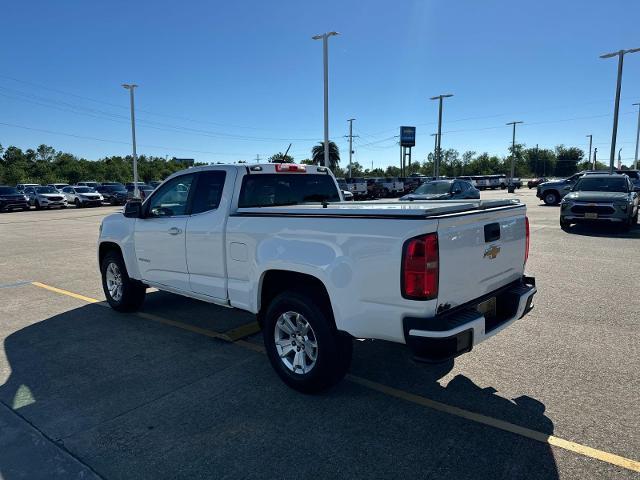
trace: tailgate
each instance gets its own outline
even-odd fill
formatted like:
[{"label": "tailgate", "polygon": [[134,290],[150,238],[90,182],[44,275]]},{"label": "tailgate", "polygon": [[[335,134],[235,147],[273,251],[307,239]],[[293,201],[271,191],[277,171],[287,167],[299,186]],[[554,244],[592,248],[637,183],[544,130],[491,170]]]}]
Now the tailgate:
[{"label": "tailgate", "polygon": [[526,210],[524,206],[519,206],[467,215],[454,216],[441,219],[438,227],[440,268],[439,273],[439,284],[438,305],[447,305],[454,307],[473,300],[521,278],[524,270],[524,264],[526,236]]}]

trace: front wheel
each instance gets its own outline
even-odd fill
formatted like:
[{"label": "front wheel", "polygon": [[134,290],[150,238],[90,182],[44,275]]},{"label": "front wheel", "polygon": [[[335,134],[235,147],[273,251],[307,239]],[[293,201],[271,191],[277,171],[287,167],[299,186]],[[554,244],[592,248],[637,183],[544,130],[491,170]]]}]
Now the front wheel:
[{"label": "front wheel", "polygon": [[570,227],[570,223],[565,220],[562,218],[560,218],[560,226],[563,231],[568,231]]},{"label": "front wheel", "polygon": [[326,389],[336,384],[344,377],[351,363],[352,349],[352,342],[351,338],[336,331],[330,320],[330,306],[322,304],[322,299],[315,295],[293,291],[286,291],[275,297],[268,307],[264,318],[263,333],[264,342],[271,365],[282,380],[290,387],[304,393],[315,393]]},{"label": "front wheel", "polygon": [[558,193],[552,191],[552,192],[545,193],[543,197],[543,200],[546,205],[555,205],[559,203],[560,199],[559,194],[556,194]]},{"label": "front wheel", "polygon": [[122,256],[117,252],[113,251],[106,254],[101,264],[101,269],[103,290],[107,301],[113,309],[123,312],[129,312],[138,310],[144,301],[146,293],[146,286],[140,282],[129,277]]},{"label": "front wheel", "polygon": [[41,210],[42,208],[42,207],[38,201],[36,199],[35,205],[35,209],[37,210]]}]

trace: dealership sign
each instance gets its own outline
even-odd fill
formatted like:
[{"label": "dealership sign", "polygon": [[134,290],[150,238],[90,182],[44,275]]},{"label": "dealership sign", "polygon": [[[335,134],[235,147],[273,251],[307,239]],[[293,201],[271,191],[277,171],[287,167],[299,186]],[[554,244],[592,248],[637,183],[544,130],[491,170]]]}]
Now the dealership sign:
[{"label": "dealership sign", "polygon": [[406,126],[400,126],[400,145],[404,147],[411,147],[415,146],[416,127]]}]

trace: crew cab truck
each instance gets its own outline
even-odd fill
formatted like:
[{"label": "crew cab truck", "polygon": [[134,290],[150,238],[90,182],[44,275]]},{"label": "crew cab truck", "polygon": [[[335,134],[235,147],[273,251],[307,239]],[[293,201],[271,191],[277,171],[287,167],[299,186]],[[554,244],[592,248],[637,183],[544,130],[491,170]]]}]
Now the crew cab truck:
[{"label": "crew cab truck", "polygon": [[323,167],[288,164],[249,165],[221,165],[192,168],[172,175],[143,202],[128,202],[123,212],[105,217],[100,228],[98,256],[106,301],[119,312],[140,309],[148,286],[228,307],[254,312],[262,329],[265,347],[273,368],[284,382],[302,392],[316,392],[337,383],[345,374],[351,362],[353,338],[379,339],[409,345],[418,360],[434,362],[450,359],[467,351],[531,311],[536,290],[534,279],[524,275],[529,239],[525,206],[516,200],[472,200],[416,202],[341,202],[337,183],[329,170]]}]

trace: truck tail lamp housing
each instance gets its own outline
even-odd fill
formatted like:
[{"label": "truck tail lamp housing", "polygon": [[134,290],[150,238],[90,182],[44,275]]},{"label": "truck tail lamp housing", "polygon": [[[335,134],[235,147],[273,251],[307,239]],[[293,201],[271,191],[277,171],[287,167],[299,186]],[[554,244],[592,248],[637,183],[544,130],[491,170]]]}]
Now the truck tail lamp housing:
[{"label": "truck tail lamp housing", "polygon": [[438,294],[439,272],[439,258],[438,237],[436,232],[410,239],[405,244],[403,250],[401,281],[401,293],[404,298],[416,300],[428,300],[435,299]]},{"label": "truck tail lamp housing", "polygon": [[525,217],[526,238],[525,249],[525,253],[524,262],[526,266],[526,264],[528,260],[530,244],[530,227],[528,217]]},{"label": "truck tail lamp housing", "polygon": [[283,163],[275,163],[275,171],[278,172],[296,173],[294,172],[302,173],[306,173],[306,166],[304,165],[293,164]]}]

